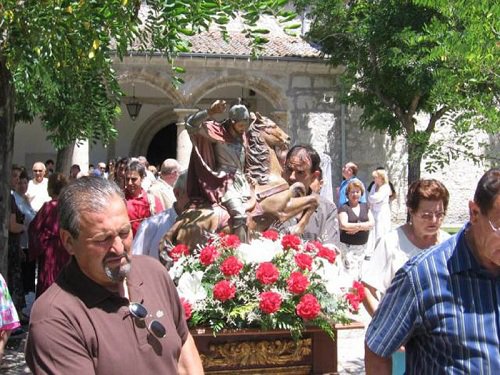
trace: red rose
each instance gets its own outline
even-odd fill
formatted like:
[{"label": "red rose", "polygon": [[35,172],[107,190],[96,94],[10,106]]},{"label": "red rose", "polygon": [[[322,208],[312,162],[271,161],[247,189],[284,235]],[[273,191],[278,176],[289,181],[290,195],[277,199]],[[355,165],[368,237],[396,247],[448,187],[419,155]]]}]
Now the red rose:
[{"label": "red rose", "polygon": [[301,270],[311,270],[312,264],[312,259],[309,255],[302,253],[297,253],[294,258],[297,265]]},{"label": "red rose", "polygon": [[346,299],[347,299],[350,305],[350,310],[354,312],[357,312],[359,309],[359,307],[361,300],[360,300],[358,295],[353,293],[347,293],[346,295]]},{"label": "red rose", "polygon": [[221,272],[226,276],[229,276],[236,275],[240,272],[243,267],[243,263],[240,261],[234,256],[229,256],[228,258],[223,261],[220,267]]},{"label": "red rose", "polygon": [[214,298],[223,302],[234,298],[235,296],[236,290],[235,286],[230,283],[230,282],[226,280],[221,280],[223,281],[220,281],[214,285],[213,292]]},{"label": "red rose", "polygon": [[279,238],[279,234],[277,231],[273,230],[267,230],[263,232],[262,233],[262,237],[266,238],[267,239],[271,239],[269,240],[275,241]]},{"label": "red rose", "polygon": [[267,291],[269,292],[264,292],[260,294],[260,301],[259,306],[261,310],[265,313],[270,314],[274,313],[280,309],[282,300],[280,294],[279,294],[275,292]]},{"label": "red rose", "polygon": [[295,235],[289,234],[285,235],[284,235],[281,242],[284,249],[287,250],[291,249],[298,250],[301,243],[301,241],[299,237]]},{"label": "red rose", "polygon": [[221,245],[224,247],[229,248],[233,248],[233,249],[237,248],[240,244],[241,243],[239,237],[235,235],[231,234],[232,235],[226,235],[222,237],[221,238]]},{"label": "red rose", "polygon": [[207,266],[211,264],[218,258],[219,254],[217,250],[214,246],[210,245],[208,245],[203,248],[200,252],[200,257],[199,255],[200,263],[201,263],[205,266]]},{"label": "red rose", "polygon": [[301,294],[301,293],[305,292],[309,285],[309,281],[306,276],[299,272],[293,272],[287,281],[288,289],[291,292],[295,294]]},{"label": "red rose", "polygon": [[305,294],[307,295],[302,296],[296,308],[296,312],[298,316],[305,320],[310,320],[316,318],[319,314],[321,307],[317,299],[314,295],[310,294]]},{"label": "red rose", "polygon": [[177,244],[179,245],[174,246],[170,252],[170,257],[174,260],[172,261],[177,261],[182,255],[186,255],[186,256],[190,254],[189,249],[186,245],[182,244]]},{"label": "red rose", "polygon": [[321,246],[317,255],[320,257],[327,259],[329,262],[333,264],[335,262],[336,256],[336,252],[324,246]]},{"label": "red rose", "polygon": [[353,283],[353,287],[355,290],[358,296],[360,301],[363,301],[365,298],[365,291],[364,286],[361,282],[357,281],[354,281]]},{"label": "red rose", "polygon": [[192,308],[189,302],[182,297],[180,297],[180,300],[184,310],[185,316],[185,320],[189,320],[191,318],[192,314]]},{"label": "red rose", "polygon": [[277,281],[279,277],[279,270],[270,262],[262,262],[258,267],[256,271],[256,278],[263,284],[271,284]]}]

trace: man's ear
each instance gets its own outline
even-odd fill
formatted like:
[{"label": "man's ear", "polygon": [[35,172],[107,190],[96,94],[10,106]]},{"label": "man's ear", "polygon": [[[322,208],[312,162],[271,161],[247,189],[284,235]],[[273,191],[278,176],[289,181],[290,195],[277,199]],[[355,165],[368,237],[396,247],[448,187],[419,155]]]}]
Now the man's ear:
[{"label": "man's ear", "polygon": [[317,170],[312,173],[313,180],[316,179],[318,179],[319,181],[320,177],[320,171]]},{"label": "man's ear", "polygon": [[74,239],[68,231],[64,229],[60,229],[60,238],[63,245],[70,255],[74,255],[73,244]]},{"label": "man's ear", "polygon": [[472,200],[470,200],[469,203],[469,208],[470,222],[473,223],[477,220],[481,212],[479,206]]}]

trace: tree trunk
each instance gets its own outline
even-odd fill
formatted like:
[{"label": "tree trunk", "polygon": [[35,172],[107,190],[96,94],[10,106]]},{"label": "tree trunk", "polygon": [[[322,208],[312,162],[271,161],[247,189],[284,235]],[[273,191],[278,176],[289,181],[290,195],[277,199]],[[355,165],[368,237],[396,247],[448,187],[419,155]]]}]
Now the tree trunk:
[{"label": "tree trunk", "polygon": [[8,235],[8,229],[10,213],[10,183],[13,152],[15,120],[14,117],[14,90],[11,75],[6,65],[4,57],[0,54],[0,229],[0,272],[6,277],[7,273]]},{"label": "tree trunk", "polygon": [[74,142],[71,143],[71,144],[67,146],[62,149],[58,150],[57,154],[55,170],[57,172],[64,173],[62,174],[68,175],[71,165],[72,158],[73,154],[73,150],[75,146]]},{"label": "tree trunk", "polygon": [[420,177],[421,173],[420,169],[421,169],[422,154],[420,151],[420,146],[409,142],[408,145],[408,186],[410,186],[412,182],[417,181]]}]

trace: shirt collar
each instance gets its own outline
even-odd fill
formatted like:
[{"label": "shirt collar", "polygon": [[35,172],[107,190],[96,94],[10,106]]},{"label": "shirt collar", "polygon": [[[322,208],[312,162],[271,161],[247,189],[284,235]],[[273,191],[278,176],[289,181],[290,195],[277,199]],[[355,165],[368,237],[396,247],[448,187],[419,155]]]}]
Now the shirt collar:
[{"label": "shirt collar", "polygon": [[[85,275],[81,270],[74,256],[72,256],[70,261],[61,273],[60,280],[63,282],[59,285],[64,289],[69,289],[68,291],[76,296],[83,301],[88,308],[91,308],[96,306],[107,299],[114,298],[120,298],[116,293],[109,290],[98,284]],[[141,275],[132,267],[129,275],[127,278],[127,283],[129,291],[130,300],[133,300],[140,303],[143,298],[143,294],[141,289],[143,282]]]},{"label": "shirt collar", "polygon": [[466,271],[472,271],[476,273],[489,275],[488,274],[487,270],[482,267],[474,255],[472,250],[466,240],[465,234],[470,226],[470,221],[457,234],[455,238],[456,243],[455,248],[449,260],[450,266],[450,274],[463,272]]}]

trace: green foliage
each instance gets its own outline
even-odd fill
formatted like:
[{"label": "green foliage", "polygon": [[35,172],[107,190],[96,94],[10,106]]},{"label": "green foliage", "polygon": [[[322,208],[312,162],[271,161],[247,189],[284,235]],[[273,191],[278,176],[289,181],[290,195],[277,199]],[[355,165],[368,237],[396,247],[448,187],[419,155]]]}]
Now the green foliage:
[{"label": "green foliage", "polygon": [[[245,33],[255,47],[254,57],[267,41],[266,32],[256,25],[260,14],[273,14],[279,16],[283,11],[284,0],[253,0],[249,1],[231,0],[222,2],[215,0],[82,0],[26,1],[20,6],[18,1],[5,0],[0,3],[0,59],[5,60],[16,92],[16,120],[31,121],[36,116],[40,116],[52,142],[59,149],[78,139],[101,140],[105,145],[117,134],[113,124],[120,113],[120,100],[122,93],[112,66],[114,57],[121,59],[133,50],[148,53],[162,53],[171,64],[177,54],[189,51],[190,45],[183,37],[205,30],[212,24],[218,25],[222,33],[227,37],[226,24],[239,13],[247,25]],[[181,68],[172,66],[172,84],[179,86],[183,81],[180,75],[184,72]]]},{"label": "green foliage", "polygon": [[[500,132],[499,101],[499,76],[498,66],[499,56],[500,4],[495,0],[471,2],[456,0],[445,1],[411,0],[354,1],[332,0],[297,0],[298,6],[308,10],[313,23],[307,38],[319,44],[332,64],[346,66],[342,82],[344,90],[341,98],[345,103],[359,106],[364,110],[361,119],[362,126],[392,135],[404,135],[409,143],[410,158],[418,164],[430,145],[430,136],[440,123],[436,121],[448,113],[461,113],[452,126],[459,133],[472,129],[479,129],[494,134]],[[421,112],[431,114],[426,128],[418,131],[415,126],[415,115]],[[429,154],[437,156],[439,148],[436,143]],[[462,153],[450,153],[445,150],[448,156],[455,157]]]}]

